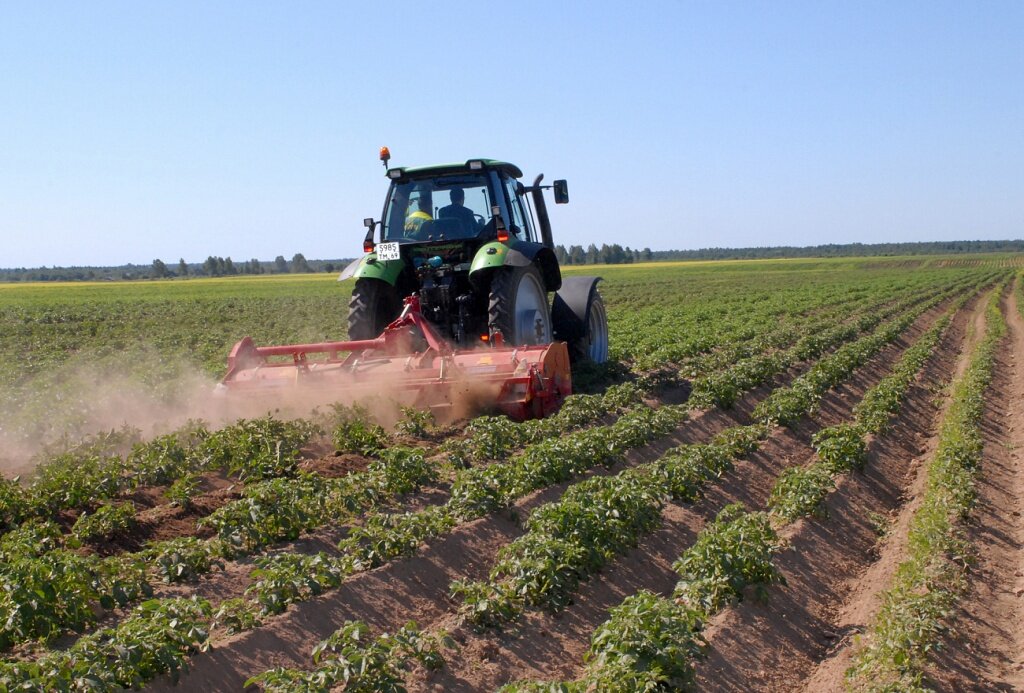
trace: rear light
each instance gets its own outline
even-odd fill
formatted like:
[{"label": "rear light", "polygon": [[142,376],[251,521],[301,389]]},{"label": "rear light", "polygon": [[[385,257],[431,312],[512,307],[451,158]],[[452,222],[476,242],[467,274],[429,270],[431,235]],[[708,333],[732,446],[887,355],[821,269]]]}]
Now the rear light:
[{"label": "rear light", "polygon": [[497,234],[497,241],[503,242],[508,241],[509,237],[508,229],[501,228],[503,229],[498,229]]},{"label": "rear light", "polygon": [[363,249],[364,253],[368,253],[373,252],[375,248],[375,243],[371,240],[365,240],[363,245]]},{"label": "rear light", "polygon": [[489,342],[490,338],[488,334],[481,334],[480,337],[481,341],[487,343],[485,342]]}]

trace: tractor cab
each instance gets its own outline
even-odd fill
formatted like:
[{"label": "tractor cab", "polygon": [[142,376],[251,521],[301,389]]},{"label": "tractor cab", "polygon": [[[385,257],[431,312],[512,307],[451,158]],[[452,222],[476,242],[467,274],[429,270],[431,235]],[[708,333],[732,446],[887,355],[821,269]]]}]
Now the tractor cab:
[{"label": "tractor cab", "polygon": [[[568,202],[567,186],[563,179],[542,187],[540,175],[529,188],[520,181],[523,172],[512,163],[484,158],[426,167],[387,168],[390,184],[380,221],[365,219],[364,256],[345,268],[338,280],[355,279],[348,319],[350,339],[370,339],[378,335],[401,314],[406,297],[415,296],[423,318],[444,338],[460,348],[491,344],[500,332],[502,342],[513,345],[538,345],[560,340],[575,345],[587,344],[585,357],[603,361],[607,353],[606,327],[601,312],[599,345],[590,350],[592,303],[600,300],[596,290],[597,278],[575,278],[565,287],[555,252],[543,190],[553,188],[556,203]],[[390,154],[384,147],[380,157],[386,168]],[[553,305],[548,295],[556,291]]]},{"label": "tractor cab", "polygon": [[416,169],[391,169],[388,174],[392,181],[382,217],[382,241],[403,243],[449,241],[473,241],[498,240],[499,217],[509,236],[517,240],[537,242],[519,190],[522,186],[516,179],[523,176],[517,167],[500,162],[475,160],[462,165]]}]

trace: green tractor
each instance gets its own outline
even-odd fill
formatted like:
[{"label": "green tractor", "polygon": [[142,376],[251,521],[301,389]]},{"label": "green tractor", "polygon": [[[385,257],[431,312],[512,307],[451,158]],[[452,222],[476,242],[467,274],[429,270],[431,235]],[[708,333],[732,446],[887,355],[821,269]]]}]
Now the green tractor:
[{"label": "green tractor", "polygon": [[[543,190],[551,188],[557,205],[569,202],[566,180],[557,180],[550,186],[541,186],[542,174],[528,187],[521,182],[522,170],[510,163],[488,159],[472,159],[462,163],[413,168],[388,168],[390,185],[381,220],[365,219],[364,256],[348,265],[338,280],[356,279],[347,315],[350,340],[374,339],[402,314],[407,297],[416,296],[421,314],[439,334],[459,349],[494,343],[517,346],[565,341],[572,361],[604,362],[608,355],[608,336],[605,306],[597,289],[598,277],[562,276],[557,259]],[[386,167],[391,154],[383,147],[380,157]]]}]

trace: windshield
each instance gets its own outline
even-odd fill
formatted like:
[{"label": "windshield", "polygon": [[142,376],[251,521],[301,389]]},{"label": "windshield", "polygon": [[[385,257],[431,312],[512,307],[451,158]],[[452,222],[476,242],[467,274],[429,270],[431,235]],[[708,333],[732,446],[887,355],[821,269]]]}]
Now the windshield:
[{"label": "windshield", "polygon": [[490,217],[492,202],[488,185],[489,174],[482,173],[438,176],[393,184],[385,210],[383,240],[407,242],[477,237]]}]

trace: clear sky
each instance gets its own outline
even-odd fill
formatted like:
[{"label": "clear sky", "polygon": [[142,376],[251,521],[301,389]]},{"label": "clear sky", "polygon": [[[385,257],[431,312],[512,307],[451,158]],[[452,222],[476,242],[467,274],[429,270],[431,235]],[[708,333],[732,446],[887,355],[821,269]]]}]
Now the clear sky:
[{"label": "clear sky", "polygon": [[308,259],[354,256],[361,252],[362,217],[379,217],[386,188],[377,148],[390,146],[393,165],[420,165],[488,156],[513,161],[532,179],[538,173],[569,179],[571,204],[551,209],[556,241],[565,244],[611,243],[654,248],[1024,238],[1024,2],[621,2],[246,2],[0,2],[0,267],[201,261],[211,254],[241,260],[304,253]]}]

